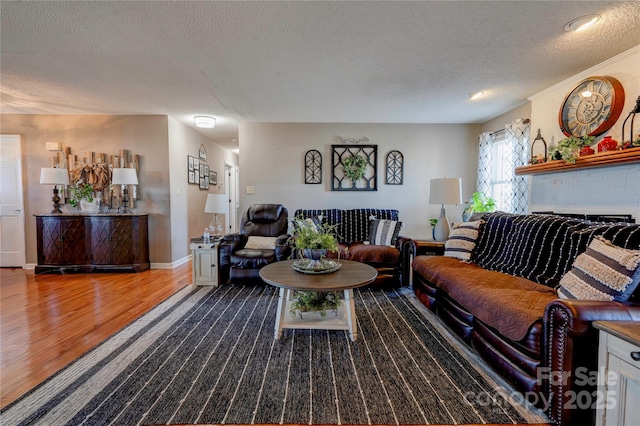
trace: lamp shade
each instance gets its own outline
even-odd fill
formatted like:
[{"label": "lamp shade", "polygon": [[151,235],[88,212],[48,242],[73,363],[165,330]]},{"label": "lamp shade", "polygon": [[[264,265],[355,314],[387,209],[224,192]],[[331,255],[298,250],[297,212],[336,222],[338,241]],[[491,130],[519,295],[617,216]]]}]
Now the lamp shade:
[{"label": "lamp shade", "polygon": [[430,189],[429,204],[462,204],[461,178],[440,178],[436,179],[431,179],[430,184]]},{"label": "lamp shade", "polygon": [[205,206],[204,213],[226,213],[228,204],[227,197],[223,194],[208,194]]},{"label": "lamp shade", "polygon": [[112,184],[117,185],[138,185],[138,180],[136,170],[132,168],[114,168],[112,174]]},{"label": "lamp shade", "polygon": [[41,168],[40,184],[59,185],[69,185],[69,174],[67,169],[59,168]]}]

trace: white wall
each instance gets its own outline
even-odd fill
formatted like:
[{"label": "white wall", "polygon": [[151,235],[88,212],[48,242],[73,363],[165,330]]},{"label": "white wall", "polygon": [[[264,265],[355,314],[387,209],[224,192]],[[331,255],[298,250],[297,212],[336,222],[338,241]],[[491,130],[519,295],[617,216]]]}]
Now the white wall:
[{"label": "white wall", "polygon": [[[636,220],[640,219],[640,164],[623,165],[531,176],[529,207],[530,211],[542,211],[551,210],[559,212],[612,214],[617,213],[632,214]],[[548,144],[555,143],[564,138],[558,123],[558,112],[565,97],[582,79],[593,76],[612,76],[619,80],[625,90],[625,104],[622,114],[614,126],[606,133],[593,142],[598,143],[603,136],[609,135],[622,142],[622,125],[627,115],[633,108],[640,91],[640,45],[632,49],[564,81],[530,98],[532,110],[532,136],[537,128],[541,128],[541,132]],[[636,118],[636,133],[640,133],[640,118]]]},{"label": "white wall", "polygon": [[[297,208],[382,208],[397,209],[404,224],[402,234],[414,238],[426,238],[431,235],[427,219],[439,216],[439,206],[428,204],[430,178],[449,177],[461,177],[463,181],[463,200],[468,199],[474,191],[476,182],[479,125],[312,123],[241,123],[239,129],[240,163],[240,211],[244,212],[252,203],[281,203],[288,208],[290,220]],[[336,136],[348,138],[369,137],[370,143],[378,146],[378,191],[366,192],[349,191],[341,192],[331,191],[331,144],[337,144]],[[385,157],[391,149],[403,152],[405,164],[403,185],[385,185]],[[311,149],[317,149],[323,154],[322,185],[304,184],[304,154]],[[462,206],[446,206],[450,221],[461,220]],[[255,186],[255,195],[246,194],[246,186]]]}]

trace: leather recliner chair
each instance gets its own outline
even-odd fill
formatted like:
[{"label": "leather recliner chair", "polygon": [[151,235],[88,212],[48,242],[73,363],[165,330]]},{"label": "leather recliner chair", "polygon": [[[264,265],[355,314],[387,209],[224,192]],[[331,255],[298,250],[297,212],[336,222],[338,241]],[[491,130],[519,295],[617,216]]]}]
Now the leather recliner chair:
[{"label": "leather recliner chair", "polygon": [[[239,233],[224,235],[219,247],[220,253],[220,277],[221,283],[236,282],[261,282],[258,271],[265,265],[278,261],[289,259],[292,250],[287,243],[290,236],[287,232],[288,226],[288,211],[282,204],[252,204],[243,215]],[[277,237],[274,248],[245,248],[250,236],[271,237]]]}]

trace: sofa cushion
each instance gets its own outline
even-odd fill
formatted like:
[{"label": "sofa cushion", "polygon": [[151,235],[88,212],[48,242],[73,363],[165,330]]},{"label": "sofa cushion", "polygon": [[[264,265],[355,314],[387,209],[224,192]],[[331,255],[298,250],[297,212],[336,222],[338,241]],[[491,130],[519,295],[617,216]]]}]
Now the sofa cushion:
[{"label": "sofa cushion", "polygon": [[231,254],[230,259],[230,265],[235,267],[244,268],[260,268],[276,261],[275,249],[241,249]]},{"label": "sofa cushion", "polygon": [[243,249],[275,249],[276,243],[279,237],[269,237],[253,236],[249,236],[247,241]]},{"label": "sofa cushion", "polygon": [[380,245],[375,245],[360,243],[354,243],[349,245],[348,254],[348,260],[374,264],[397,264],[400,260],[400,251],[395,247]]},{"label": "sofa cushion", "polygon": [[571,270],[564,275],[560,282],[558,293],[561,298],[572,299],[614,301],[622,302],[627,301],[640,282],[640,250],[633,250],[621,248],[616,246],[601,236],[595,236],[585,253],[580,254],[576,259]]},{"label": "sofa cushion", "polygon": [[495,329],[502,335],[514,341],[519,341],[525,338],[531,326],[542,318],[547,304],[558,297],[555,290],[526,279],[483,269],[473,263],[465,263],[455,258],[443,256],[419,256],[414,259],[413,269],[427,280],[445,291],[448,295],[482,322]]},{"label": "sofa cushion", "polygon": [[369,233],[367,241],[371,244],[376,245],[391,246],[395,246],[400,230],[402,226],[402,222],[383,219],[372,219],[370,223]]},{"label": "sofa cushion", "polygon": [[464,222],[456,224],[450,234],[449,238],[446,242],[444,255],[461,259],[462,260],[470,260],[472,256],[472,252],[476,245],[476,241],[478,237],[480,227],[483,221],[479,220],[472,222]]}]

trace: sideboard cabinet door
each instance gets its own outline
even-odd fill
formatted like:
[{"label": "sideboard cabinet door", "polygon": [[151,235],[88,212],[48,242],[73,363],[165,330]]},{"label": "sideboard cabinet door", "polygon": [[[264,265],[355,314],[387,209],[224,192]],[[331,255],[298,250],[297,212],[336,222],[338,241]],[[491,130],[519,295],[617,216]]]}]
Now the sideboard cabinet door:
[{"label": "sideboard cabinet door", "polygon": [[[87,261],[85,246],[85,226],[83,217],[65,217],[48,216],[36,218],[38,242],[37,242],[38,266],[70,266],[85,265]],[[40,268],[36,267],[36,273],[42,271]]]},{"label": "sideboard cabinet door", "polygon": [[112,217],[91,217],[91,256],[93,265],[126,265],[133,264],[133,221],[131,217],[124,217],[120,218],[111,216]]}]

